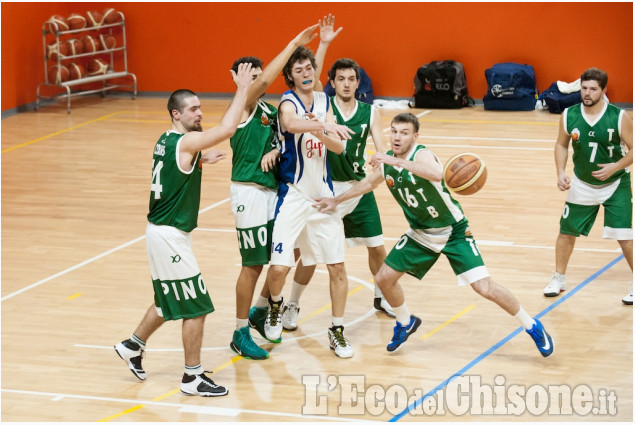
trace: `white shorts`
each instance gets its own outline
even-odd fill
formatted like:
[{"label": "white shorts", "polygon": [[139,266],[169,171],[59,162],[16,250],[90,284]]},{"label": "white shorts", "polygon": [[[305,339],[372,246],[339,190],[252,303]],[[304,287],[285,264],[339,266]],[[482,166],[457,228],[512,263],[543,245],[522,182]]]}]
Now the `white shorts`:
[{"label": "white shorts", "polygon": [[609,199],[617,189],[620,183],[620,179],[614,181],[608,184],[599,186],[592,185],[581,181],[577,176],[573,175],[571,182],[571,186],[567,196],[567,202],[575,204],[588,206],[595,205],[601,205]]},{"label": "white shorts", "polygon": [[297,246],[301,252],[303,265],[326,264],[335,264],[344,262],[345,256],[343,226],[338,212],[322,213],[312,206],[313,202],[290,186],[288,191],[283,198],[279,200],[280,205],[275,220],[272,238],[272,248],[270,264],[293,267],[295,263],[293,248]]},{"label": "white shorts", "polygon": [[230,188],[231,206],[235,219],[236,229],[246,229],[266,225],[269,221],[274,219],[275,209],[277,198],[277,191],[255,184],[250,183],[232,182]]},{"label": "white shorts", "polygon": [[200,274],[200,270],[192,249],[192,245],[191,234],[180,230],[172,226],[156,225],[148,222],[146,229],[146,243],[147,253],[151,274],[153,280],[157,279],[162,281],[175,280],[181,280]]},{"label": "white shorts", "polygon": [[[362,197],[361,194],[360,196],[352,198],[342,202],[336,206],[338,212],[341,218],[349,214],[356,208]],[[354,186],[354,183],[349,181],[345,182],[333,181],[333,189],[336,197],[337,196],[347,191]]]}]

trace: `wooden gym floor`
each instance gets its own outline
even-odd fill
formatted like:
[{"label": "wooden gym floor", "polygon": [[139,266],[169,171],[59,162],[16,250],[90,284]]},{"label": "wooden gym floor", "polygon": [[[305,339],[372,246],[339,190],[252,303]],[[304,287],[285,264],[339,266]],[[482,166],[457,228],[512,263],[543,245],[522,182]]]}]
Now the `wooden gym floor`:
[{"label": "wooden gym floor", "polygon": [[[477,152],[488,165],[488,181],[479,194],[459,198],[493,279],[511,290],[530,314],[539,315],[555,341],[556,355],[544,360],[513,318],[468,288],[459,288],[446,260],[442,259],[421,282],[407,276],[402,280],[410,310],[423,318],[423,325],[399,352],[389,356],[384,347],[391,338],[394,321],[372,310],[372,281],[364,249],[347,249],[346,267],[350,278],[345,331],[355,350],[353,359],[339,359],[329,350],[326,332],[331,320],[325,269],[321,267],[302,298],[299,330],[284,334],[281,345],[268,344],[252,332],[256,341],[272,352],[270,360],[252,361],[235,356],[228,346],[235,324],[234,290],[240,262],[229,199],[231,152],[227,141],[220,145],[229,158],[205,169],[199,226],[193,233],[194,249],[217,310],[207,318],[202,361],[217,382],[229,388],[229,396],[213,399],[182,396],[178,390],[183,364],[179,323],[167,323],[149,340],[144,365],[149,377],[142,384],[128,371],[111,346],[130,336],[152,299],[144,237],[149,191],[152,148],[159,135],[171,126],[163,98],[88,98],[74,99],[70,116],[62,102],[2,120],[2,391],[1,420],[18,422],[321,421],[481,422],[486,421],[633,421],[633,309],[620,303],[633,276],[615,241],[601,239],[602,212],[589,237],[578,240],[567,274],[568,290],[555,300],[541,295],[554,267],[554,245],[565,194],[557,191],[553,155],[558,116],[543,112],[485,112],[481,106],[459,110],[413,110],[421,120],[420,140],[445,161],[459,152]],[[376,190],[388,251],[407,228],[406,220],[384,186]],[[227,100],[202,100],[205,125],[217,124],[227,105]],[[384,129],[398,111],[380,110]],[[492,397],[500,402],[492,414],[478,400],[490,407]],[[550,391],[556,386],[566,394],[561,398]],[[289,276],[283,295],[290,293]]]}]

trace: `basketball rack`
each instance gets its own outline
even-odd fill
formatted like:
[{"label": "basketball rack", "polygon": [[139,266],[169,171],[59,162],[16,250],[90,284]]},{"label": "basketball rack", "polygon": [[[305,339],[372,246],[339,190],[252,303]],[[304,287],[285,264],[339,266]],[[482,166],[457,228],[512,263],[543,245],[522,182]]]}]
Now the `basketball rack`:
[{"label": "basketball rack", "polygon": [[[67,113],[71,113],[71,97],[99,93],[103,98],[106,92],[120,87],[129,88],[132,92],[132,99],[136,99],[137,91],[137,80],[135,74],[128,71],[125,17],[121,12],[117,12],[121,17],[121,21],[116,23],[71,30],[60,31],[56,22],[45,22],[42,27],[44,70],[45,81],[37,85],[36,94],[36,111],[40,108],[41,99],[49,99],[53,100],[67,98]],[[57,84],[49,81],[49,58],[47,50],[47,35],[54,35],[56,44],[64,43],[67,35],[84,33],[94,35],[105,34],[105,29],[108,34],[115,36],[117,40],[117,47],[110,49],[72,55],[65,55],[57,54],[57,59],[50,65],[61,65],[65,62],[91,57],[107,58],[108,68],[105,74],[90,76],[73,80],[68,80]],[[41,94],[41,87],[63,89],[62,93],[45,96]],[[84,89],[78,86],[101,82],[101,87]],[[131,82],[126,84],[121,80],[127,79]],[[49,26],[54,27],[54,31],[49,31]],[[121,27],[121,32],[112,30]]]}]

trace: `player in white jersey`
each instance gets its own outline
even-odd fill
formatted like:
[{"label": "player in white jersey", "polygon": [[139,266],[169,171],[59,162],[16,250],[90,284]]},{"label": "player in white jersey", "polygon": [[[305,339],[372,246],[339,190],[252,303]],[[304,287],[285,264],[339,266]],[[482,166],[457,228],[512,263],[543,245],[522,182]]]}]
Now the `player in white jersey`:
[{"label": "player in white jersey", "polygon": [[317,197],[334,197],[333,189],[326,157],[327,149],[339,153],[343,152],[345,144],[340,140],[350,138],[351,132],[347,127],[335,124],[325,93],[314,92],[316,63],[312,51],[300,46],[292,55],[283,69],[284,78],[291,90],[283,95],[279,108],[278,122],[282,145],[279,169],[279,195],[272,238],[272,250],[267,279],[270,292],[269,313],[265,323],[265,332],[269,340],[279,339],[282,331],[281,310],[283,303],[281,292],[290,268],[295,265],[294,250],[297,243],[306,264],[326,264],[329,272],[333,320],[333,326],[328,330],[330,346],[338,357],[347,358],[353,356],[353,350],[343,334],[343,318],[348,288],[348,282],[344,264],[344,238],[339,214],[324,214],[311,206]]}]

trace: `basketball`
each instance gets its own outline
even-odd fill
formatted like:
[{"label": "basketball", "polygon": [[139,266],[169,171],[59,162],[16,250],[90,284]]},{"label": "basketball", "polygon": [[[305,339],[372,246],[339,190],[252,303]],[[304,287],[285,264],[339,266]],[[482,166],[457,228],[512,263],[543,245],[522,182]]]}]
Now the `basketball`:
[{"label": "basketball", "polygon": [[122,18],[118,11],[112,8],[108,8],[103,11],[103,24],[112,24],[116,23],[121,22]]},{"label": "basketball", "polygon": [[83,48],[83,52],[86,53],[91,53],[96,52],[100,50],[100,46],[99,41],[92,36],[90,35],[86,35],[81,38]]},{"label": "basketball", "polygon": [[68,55],[68,47],[65,42],[60,44],[56,43],[51,44],[47,45],[47,52],[48,58],[57,61],[58,59],[58,54],[62,58]]},{"label": "basketball", "polygon": [[67,22],[71,30],[82,29],[86,27],[87,23],[86,18],[80,14],[74,13],[67,18]]},{"label": "basketball", "polygon": [[471,153],[462,153],[455,156],[448,160],[445,166],[443,173],[446,187],[455,193],[462,195],[470,195],[479,191],[485,184],[487,177],[487,170],[484,162],[478,155]]},{"label": "basketball", "polygon": [[69,70],[63,65],[55,65],[48,69],[48,73],[49,83],[54,84],[59,84],[68,80],[70,76]]},{"label": "basketball", "polygon": [[100,40],[100,44],[103,50],[107,50],[112,49],[116,47],[116,38],[113,36],[109,34],[100,34],[99,38]]},{"label": "basketball", "polygon": [[68,67],[70,74],[70,80],[74,80],[82,78],[85,76],[86,72],[83,66],[83,65],[76,63],[73,62],[68,65]]},{"label": "basketball", "polygon": [[103,23],[103,16],[102,12],[93,10],[94,11],[88,11],[87,14],[88,22],[91,26],[96,27],[100,27]]},{"label": "basketball", "polygon": [[83,46],[82,42],[78,39],[68,39],[65,43],[67,47],[69,57],[70,56],[72,56],[80,54],[83,52]]},{"label": "basketball", "polygon": [[86,67],[87,75],[90,76],[102,75],[106,74],[108,69],[108,65],[102,60],[98,58],[96,58],[89,61]]},{"label": "basketball", "polygon": [[46,23],[46,27],[49,32],[54,33],[61,31],[65,31],[69,30],[69,26],[66,20],[63,16],[59,15],[52,15]]}]

